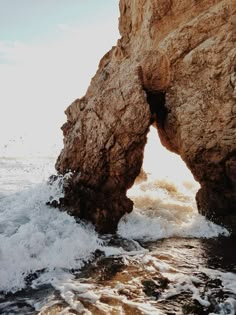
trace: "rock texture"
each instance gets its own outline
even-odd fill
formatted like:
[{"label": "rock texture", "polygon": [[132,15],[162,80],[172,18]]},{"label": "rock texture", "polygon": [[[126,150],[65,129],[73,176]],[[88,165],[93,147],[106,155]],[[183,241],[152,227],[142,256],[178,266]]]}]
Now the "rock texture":
[{"label": "rock texture", "polygon": [[145,143],[150,124],[156,121],[159,135],[164,146],[180,155],[192,172],[196,180],[200,182],[201,188],[196,197],[200,212],[218,222],[225,223],[236,229],[236,0],[120,0],[120,13],[119,28],[121,36],[116,45],[101,60],[98,70],[91,83],[85,96],[73,102],[66,110],[67,121],[62,128],[64,135],[64,147],[56,164],[57,170],[63,174],[70,170],[74,173],[65,188],[65,198],[61,203],[75,215],[93,222],[100,232],[114,232],[119,219],[123,214],[132,210],[132,203],[126,196],[127,189],[131,187],[141,168]]}]

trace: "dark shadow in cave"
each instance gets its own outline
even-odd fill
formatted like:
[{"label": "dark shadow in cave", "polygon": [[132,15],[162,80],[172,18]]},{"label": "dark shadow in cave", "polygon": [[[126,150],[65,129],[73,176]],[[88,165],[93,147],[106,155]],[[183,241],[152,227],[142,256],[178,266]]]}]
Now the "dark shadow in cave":
[{"label": "dark shadow in cave", "polygon": [[168,113],[167,109],[165,105],[166,101],[165,97],[167,93],[163,92],[159,91],[160,92],[155,92],[145,91],[147,96],[147,101],[150,107],[151,113],[152,115],[151,120],[151,124],[155,123],[156,121],[159,127],[162,128],[164,127],[164,123]]}]

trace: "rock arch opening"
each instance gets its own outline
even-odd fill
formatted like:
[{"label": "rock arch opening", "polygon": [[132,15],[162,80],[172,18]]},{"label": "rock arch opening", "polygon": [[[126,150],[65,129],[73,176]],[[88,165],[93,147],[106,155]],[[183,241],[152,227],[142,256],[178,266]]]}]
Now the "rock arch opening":
[{"label": "rock arch opening", "polygon": [[[145,147],[142,168],[140,173],[131,189],[128,190],[128,196],[134,203],[134,207],[139,208],[156,211],[158,216],[160,211],[163,213],[164,210],[170,212],[171,210],[173,215],[179,216],[196,211],[195,195],[200,186],[194,179],[193,175],[179,155],[175,154],[164,147],[161,143],[155,124],[150,126],[150,130],[147,136],[147,142]],[[182,214],[176,213],[181,210]]]},{"label": "rock arch opening", "polygon": [[144,148],[143,161],[141,170],[132,187],[128,190],[127,195],[134,203],[134,207],[142,211],[152,212],[154,216],[172,217],[172,219],[179,220],[192,213],[197,211],[195,196],[200,186],[195,180],[190,170],[182,159],[180,155],[173,152],[167,143],[165,143],[165,136],[162,135],[165,133],[165,125],[168,114],[168,110],[166,106],[166,91],[149,91],[145,90],[147,103],[149,106],[151,115],[149,131],[147,135],[147,142]]}]

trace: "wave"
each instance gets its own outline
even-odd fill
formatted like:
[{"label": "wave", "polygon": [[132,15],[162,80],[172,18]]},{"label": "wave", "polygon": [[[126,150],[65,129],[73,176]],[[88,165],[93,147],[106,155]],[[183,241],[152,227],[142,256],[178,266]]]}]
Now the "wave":
[{"label": "wave", "polygon": [[[122,255],[128,252],[125,248],[109,245],[95,231],[92,225],[77,221],[66,213],[45,205],[50,198],[59,198],[63,195],[59,184],[55,181],[53,185],[48,185],[46,180],[53,171],[52,159],[0,159],[1,166],[0,173],[2,180],[0,187],[1,191],[0,202],[0,291],[15,292],[26,287],[30,275],[37,273],[37,281],[52,283],[64,276],[71,278],[70,269],[79,269],[94,258],[94,253],[98,250],[102,251],[106,256],[117,255]],[[134,202],[135,207],[133,212],[123,217],[120,221],[117,232],[122,238],[133,240],[151,241],[171,237],[200,237],[209,238],[221,235],[230,235],[227,230],[207,220],[197,212],[194,196],[198,186],[193,180],[183,176],[183,171],[181,177],[175,173],[176,181],[167,176],[157,177],[147,173],[146,181],[142,181],[136,184],[129,190],[128,195]],[[138,247],[133,251],[138,254],[142,248]]]}]

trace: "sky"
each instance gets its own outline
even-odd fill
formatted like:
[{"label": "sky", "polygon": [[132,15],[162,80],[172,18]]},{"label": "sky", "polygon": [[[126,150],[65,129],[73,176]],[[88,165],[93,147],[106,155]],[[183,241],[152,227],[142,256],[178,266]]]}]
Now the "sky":
[{"label": "sky", "polygon": [[56,155],[62,147],[62,134],[60,127],[66,120],[64,111],[75,99],[84,95],[91,79],[95,73],[100,59],[112,46],[116,45],[117,40],[120,36],[118,30],[118,21],[119,13],[118,0],[0,0],[0,156],[9,155],[39,154],[43,155],[51,153]]}]

